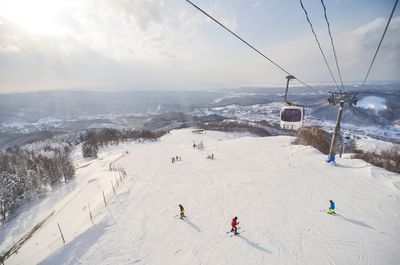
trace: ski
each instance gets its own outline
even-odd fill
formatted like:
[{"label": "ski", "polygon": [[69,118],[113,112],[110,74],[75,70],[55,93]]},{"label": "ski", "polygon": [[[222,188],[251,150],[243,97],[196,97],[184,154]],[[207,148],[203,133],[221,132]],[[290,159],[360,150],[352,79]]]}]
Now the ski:
[{"label": "ski", "polygon": [[340,215],[336,213],[337,212],[331,213],[330,214],[327,210],[323,209],[324,210],[320,210],[320,212],[328,214],[333,216],[336,215]]},{"label": "ski", "polygon": [[230,235],[230,237],[239,236],[240,236],[240,234],[246,231],[243,231],[239,232],[236,234]]},{"label": "ski", "polygon": [[184,216],[186,217],[182,218],[178,215],[176,215],[175,214],[174,219],[178,219],[185,220],[185,218],[189,217],[188,216]]},{"label": "ski", "polygon": [[[227,234],[232,232],[234,231],[229,231],[227,232],[225,233]],[[237,228],[238,230],[242,228],[240,227]]]},{"label": "ski", "polygon": [[[232,232],[233,234],[233,231],[229,231],[225,233],[228,234]],[[237,230],[241,229],[241,227],[238,227]]]}]

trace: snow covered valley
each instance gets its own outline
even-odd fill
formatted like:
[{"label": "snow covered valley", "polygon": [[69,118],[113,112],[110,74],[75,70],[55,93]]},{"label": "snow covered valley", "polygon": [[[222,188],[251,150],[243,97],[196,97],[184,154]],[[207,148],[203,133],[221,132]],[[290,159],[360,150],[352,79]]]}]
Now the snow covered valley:
[{"label": "snow covered valley", "polygon": [[[400,176],[356,159],[338,158],[336,166],[327,165],[323,160],[327,157],[311,147],[290,144],[293,138],[287,136],[265,137],[239,137],[234,139],[221,132],[208,132],[194,135],[190,129],[175,130],[153,143],[135,143],[109,147],[101,151],[98,159],[89,161],[76,158],[76,176],[69,194],[53,201],[51,206],[38,208],[31,226],[45,216],[51,216],[44,224],[16,253],[6,260],[5,264],[181,264],[307,264],[311,265],[332,264],[400,264]],[[238,217],[241,234],[233,237],[229,234],[231,218]],[[125,169],[128,175],[123,179],[116,171],[109,171],[110,163]],[[330,199],[335,200],[337,216],[325,214]],[[7,224],[9,231],[17,231],[22,224],[18,219]],[[187,219],[180,221],[178,204],[182,204],[186,210]],[[9,242],[18,240],[20,234],[2,233]],[[204,142],[204,150],[193,149],[193,143]],[[171,164],[171,157],[180,156],[183,160]],[[63,244],[57,222],[67,242]],[[1,253],[10,245],[1,242]],[[105,208],[102,190],[108,203]],[[212,160],[206,157],[212,154],[216,157]],[[93,218],[93,224],[89,216],[89,208]]]}]

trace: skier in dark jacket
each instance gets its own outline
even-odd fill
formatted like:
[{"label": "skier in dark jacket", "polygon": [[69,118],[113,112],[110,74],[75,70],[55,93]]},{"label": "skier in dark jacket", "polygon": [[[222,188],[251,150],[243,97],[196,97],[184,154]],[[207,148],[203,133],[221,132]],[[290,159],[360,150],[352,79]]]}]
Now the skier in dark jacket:
[{"label": "skier in dark jacket", "polygon": [[180,213],[180,219],[182,219],[186,217],[184,213],[185,212],[184,207],[180,204],[179,203]]},{"label": "skier in dark jacket", "polygon": [[231,224],[232,228],[230,232],[234,232],[234,235],[237,235],[238,234],[237,229],[237,224],[238,226],[239,222],[237,222],[238,217],[234,217],[231,222]]},{"label": "skier in dark jacket", "polygon": [[329,201],[330,205],[327,213],[330,214],[335,214],[335,210],[334,212],[335,208],[335,202],[334,204],[333,200],[331,200]]}]

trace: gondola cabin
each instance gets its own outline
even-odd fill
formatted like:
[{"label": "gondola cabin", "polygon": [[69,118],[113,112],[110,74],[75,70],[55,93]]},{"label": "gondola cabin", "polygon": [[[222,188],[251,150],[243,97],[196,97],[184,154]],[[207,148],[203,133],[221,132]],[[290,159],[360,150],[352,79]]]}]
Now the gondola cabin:
[{"label": "gondola cabin", "polygon": [[286,106],[282,107],[280,114],[280,126],[282,129],[297,130],[302,127],[304,118],[304,108],[300,106],[288,105],[290,106]]}]

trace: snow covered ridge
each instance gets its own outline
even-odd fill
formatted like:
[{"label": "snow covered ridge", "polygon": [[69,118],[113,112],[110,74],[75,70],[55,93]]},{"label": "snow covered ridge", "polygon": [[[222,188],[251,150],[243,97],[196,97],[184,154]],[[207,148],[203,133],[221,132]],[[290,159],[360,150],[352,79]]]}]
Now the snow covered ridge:
[{"label": "snow covered ridge", "polygon": [[[233,104],[225,106],[196,108],[193,112],[193,116],[218,115],[233,119],[251,122],[267,121],[271,123],[279,124],[279,112],[284,103],[280,102],[272,102],[274,103],[261,104],[257,104],[246,106],[242,106]],[[380,139],[389,142],[396,142],[400,143],[400,126],[398,126],[396,122],[385,126],[373,125],[354,125],[355,120],[353,115],[348,108],[345,108],[345,117],[348,115],[352,117],[343,120],[342,125],[342,130],[344,134],[350,134],[362,138],[364,137]],[[336,108],[332,107],[327,110],[325,110],[326,106],[323,108],[306,108],[306,116],[304,122],[304,126],[320,126],[330,133],[333,129],[336,117]],[[361,106],[357,105],[357,108],[362,110],[371,111],[368,104],[373,104],[370,102],[374,102],[373,116],[378,115],[381,111],[386,110],[386,105],[378,105],[381,98],[373,96],[362,98],[361,102]],[[321,118],[323,115],[319,109],[322,109],[331,115],[332,119]],[[365,116],[369,117],[371,113],[365,113]],[[376,101],[370,101],[371,98]],[[394,111],[393,113],[398,113]]]},{"label": "snow covered ridge", "polygon": [[[98,159],[80,163],[73,189],[69,196],[43,211],[47,213],[55,210],[54,217],[48,222],[14,255],[6,260],[6,264],[201,264],[304,264],[317,265],[329,263],[334,264],[400,264],[399,237],[400,176],[375,167],[358,159],[338,159],[336,167],[325,164],[325,155],[308,146],[291,145],[293,138],[288,136],[227,138],[225,133],[207,131],[206,134],[193,134],[190,129],[172,131],[156,143],[148,144],[127,143],[100,150]],[[111,188],[112,173],[108,170],[110,162],[123,167],[128,175],[120,184],[115,196],[104,206],[101,188]],[[230,222],[234,216],[238,216],[241,235],[230,237]],[[329,215],[324,212],[331,198],[335,201],[337,215]],[[179,203],[184,206],[187,219],[181,220],[175,217],[179,214]],[[89,208],[93,211],[97,204],[100,208],[91,223],[89,216]],[[193,149],[193,143],[204,142],[204,150]],[[57,221],[63,232],[67,244],[62,243]],[[182,161],[171,163],[171,156],[180,156]],[[213,161],[206,157],[214,153]]]},{"label": "snow covered ridge", "polygon": [[386,102],[384,98],[379,97],[375,96],[368,96],[359,101],[358,100],[357,107],[368,109],[371,109],[377,112],[388,109],[385,103]]}]

